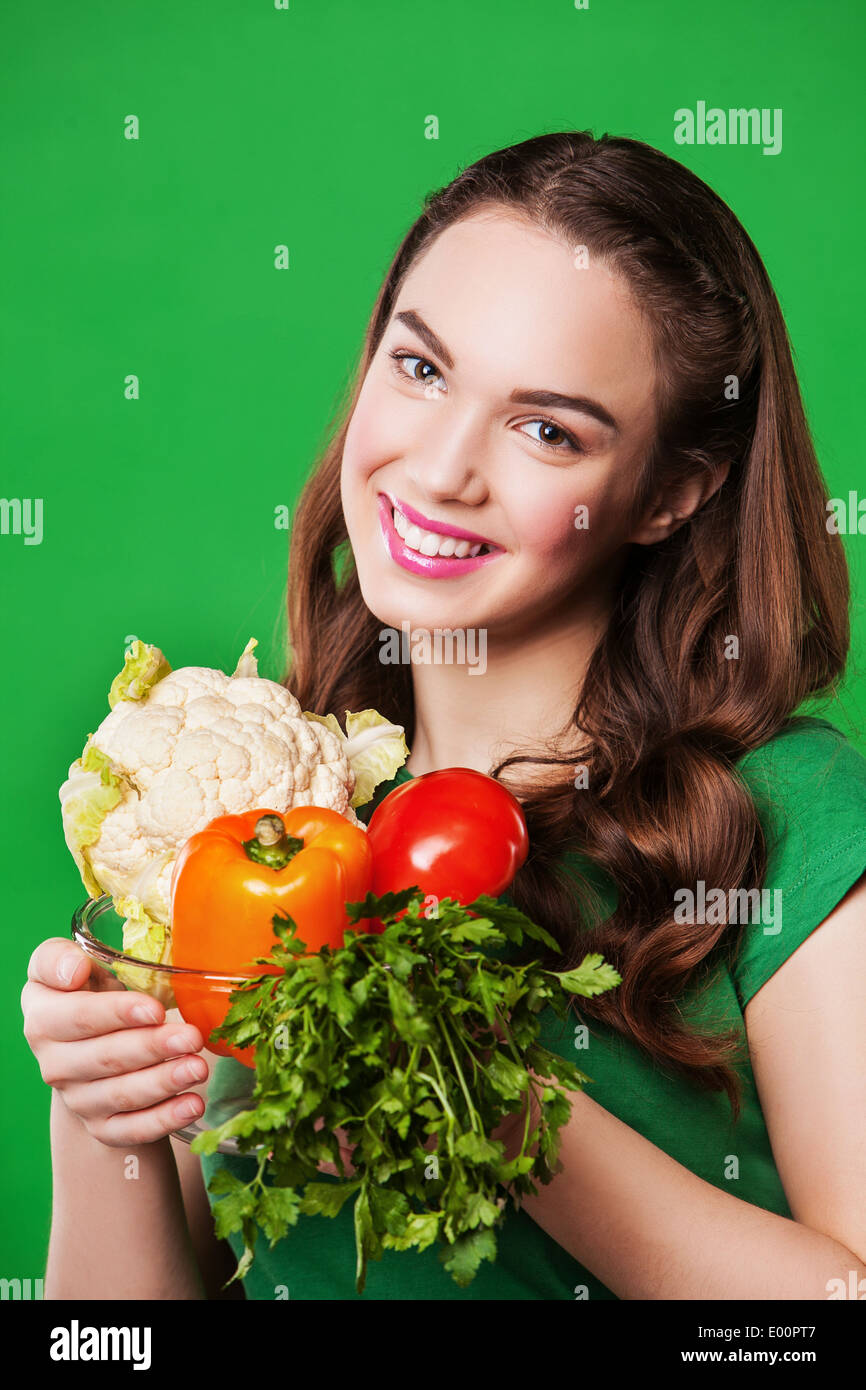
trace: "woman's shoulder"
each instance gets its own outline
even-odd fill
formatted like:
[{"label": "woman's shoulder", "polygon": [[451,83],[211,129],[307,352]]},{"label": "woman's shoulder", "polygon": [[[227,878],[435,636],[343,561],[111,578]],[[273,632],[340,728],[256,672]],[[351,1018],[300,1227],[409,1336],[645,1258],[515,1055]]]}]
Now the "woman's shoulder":
[{"label": "woman's shoulder", "polygon": [[823,775],[831,773],[839,765],[843,774],[866,779],[866,758],[839,727],[825,718],[811,715],[796,715],[790,717],[771,739],[742,755],[737,766],[745,772],[774,767],[821,771]]},{"label": "woman's shoulder", "polygon": [[827,916],[866,869],[866,757],[837,726],[822,717],[800,716],[791,719],[772,739],[742,757],[737,768],[753,797],[766,840],[767,867],[757,920],[751,911],[745,923],[733,975],[742,1009],[762,985]]},{"label": "woman's shoulder", "polygon": [[[749,751],[736,762],[736,771],[752,797],[766,844],[767,864],[762,890],[741,890],[726,902],[727,921],[743,925],[731,971],[741,1008],[833,909],[866,869],[866,757],[834,723],[815,716],[794,716],[768,741]],[[590,883],[602,905],[597,920],[604,921],[616,908],[618,896],[615,885],[576,849],[564,855],[564,867]],[[706,882],[696,895],[699,910],[718,911],[718,886]]]},{"label": "woman's shoulder", "polygon": [[859,841],[866,832],[866,757],[837,726],[825,719],[812,716],[794,716],[773,738],[742,756],[737,764],[737,771],[753,796],[767,841],[770,857],[792,853],[791,836],[796,836],[802,869],[815,857],[822,859],[848,841]]}]

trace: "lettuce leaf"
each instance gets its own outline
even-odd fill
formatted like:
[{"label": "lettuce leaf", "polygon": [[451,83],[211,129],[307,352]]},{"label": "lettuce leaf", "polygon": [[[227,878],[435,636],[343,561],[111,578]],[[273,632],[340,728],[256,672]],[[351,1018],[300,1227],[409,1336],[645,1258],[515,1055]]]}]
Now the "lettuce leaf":
[{"label": "lettuce leaf", "polygon": [[254,649],[258,644],[258,639],[251,638],[245,648],[232,675],[232,679],[241,678],[258,677],[257,659],[254,653]]},{"label": "lettuce leaf", "polygon": [[140,700],[172,669],[161,650],[157,647],[143,642],[136,638],[125,653],[124,666],[114,679],[107,699],[112,710],[120,700]]},{"label": "lettuce leaf", "polygon": [[[137,898],[127,896],[114,900],[115,911],[123,918],[123,952],[139,960],[160,964],[171,964],[171,928],[151,917]],[[171,984],[164,981],[157,972],[133,965],[126,966],[116,965],[113,972],[130,989],[145,992],[156,998],[168,1008],[175,1008],[176,1004]]]},{"label": "lettuce leaf", "polygon": [[[60,789],[62,815],[65,838],[81,874],[85,889],[91,898],[101,897],[105,891],[93,872],[86,849],[100,838],[103,819],[120,802],[127,788],[126,780],[114,771],[110,759],[88,740],[81,758],[70,767],[70,776]],[[123,919],[123,952],[138,959],[161,964],[171,964],[170,928],[151,917],[136,896],[114,898],[114,909]],[[114,973],[128,988],[145,992],[160,1000],[168,1008],[176,1007],[172,986],[162,981],[157,973],[134,965],[116,965]]]},{"label": "lettuce leaf", "polygon": [[91,898],[99,897],[104,890],[95,877],[86,850],[99,839],[104,818],[124,798],[125,780],[113,771],[108,757],[88,741],[82,755],[70,768],[68,778],[59,790],[63,828],[67,844],[79,869],[85,889]]},{"label": "lettuce leaf", "polygon": [[391,779],[405,762],[409,752],[402,726],[392,724],[375,710],[369,709],[356,713],[346,712],[346,733],[344,733],[334,715],[321,716],[307,711],[303,712],[305,718],[323,724],[341,740],[343,751],[355,774],[355,785],[350,804],[354,808],[370,801],[378,783]]}]

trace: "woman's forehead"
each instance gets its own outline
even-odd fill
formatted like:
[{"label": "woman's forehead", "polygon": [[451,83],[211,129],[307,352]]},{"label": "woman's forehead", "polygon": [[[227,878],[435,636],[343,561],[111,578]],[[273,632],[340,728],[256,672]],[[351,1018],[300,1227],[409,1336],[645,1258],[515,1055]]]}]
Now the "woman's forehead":
[{"label": "woman's forehead", "polygon": [[623,279],[598,257],[574,257],[562,240],[504,211],[461,220],[441,233],[405,277],[392,311],[392,327],[400,312],[414,311],[447,349],[459,378],[485,391],[553,390],[572,395],[591,395],[609,404],[610,413],[636,424],[644,419],[655,377],[651,332]]}]

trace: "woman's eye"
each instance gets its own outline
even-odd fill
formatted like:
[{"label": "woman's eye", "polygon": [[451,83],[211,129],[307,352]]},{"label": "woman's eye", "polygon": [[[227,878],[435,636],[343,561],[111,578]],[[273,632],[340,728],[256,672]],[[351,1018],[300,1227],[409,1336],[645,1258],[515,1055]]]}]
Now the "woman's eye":
[{"label": "woman's eye", "polygon": [[[400,377],[425,386],[438,382],[443,384],[437,386],[437,390],[445,389],[443,380],[432,362],[420,356],[400,351],[392,351],[389,355],[394,361],[395,365],[394,369]],[[416,375],[416,368],[405,368],[401,365],[404,361],[419,364],[423,367],[429,367],[433,370],[430,375]]]},{"label": "woman's eye", "polygon": [[[388,353],[394,364],[394,370],[401,379],[427,387],[435,384],[436,392],[445,390],[444,379],[430,360],[418,355],[403,351],[396,350]],[[534,427],[559,438],[534,437],[532,441],[554,452],[582,454],[586,452],[576,439],[553,421],[542,419],[530,422],[527,428]],[[430,374],[424,373],[424,368],[431,368]],[[415,363],[415,367],[409,367],[408,363]],[[422,374],[417,374],[420,366]]]},{"label": "woman's eye", "polygon": [[544,447],[553,449],[559,452],[572,452],[581,453],[585,452],[577,440],[566,431],[552,421],[539,420],[529,422],[527,428],[537,428],[554,436],[559,436],[561,440],[565,441],[565,445],[549,437],[533,437],[533,442],[539,443]]}]

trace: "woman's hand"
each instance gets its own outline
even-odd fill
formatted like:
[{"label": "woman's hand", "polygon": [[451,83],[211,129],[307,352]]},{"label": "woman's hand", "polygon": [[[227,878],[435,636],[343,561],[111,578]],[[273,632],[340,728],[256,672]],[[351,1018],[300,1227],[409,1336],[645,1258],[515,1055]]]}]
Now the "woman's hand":
[{"label": "woman's hand", "polygon": [[[340,1151],[345,1168],[345,1176],[352,1177],[356,1171],[351,1161],[351,1157],[354,1146],[349,1145],[345,1129],[337,1126],[333,1132],[337,1139]],[[330,1161],[322,1160],[317,1165],[318,1171],[339,1177],[343,1177],[336,1164]],[[321,1115],[314,1124],[315,1131],[321,1129],[324,1121]]]},{"label": "woman's hand", "polygon": [[204,1058],[194,1056],[205,1044],[198,1029],[182,1023],[165,1021],[164,1005],[144,993],[127,990],[108,972],[65,938],[49,938],[33,951],[21,997],[25,1037],[39,1064],[43,1081],[59,1093],[69,1111],[77,1116],[91,1136],[108,1147],[124,1147],[159,1141],[203,1113],[204,1100],[183,1088],[205,1081],[209,1068]]}]

